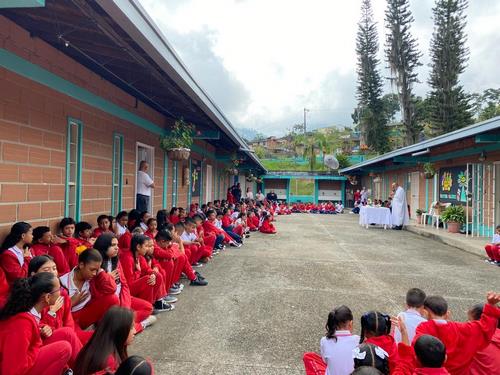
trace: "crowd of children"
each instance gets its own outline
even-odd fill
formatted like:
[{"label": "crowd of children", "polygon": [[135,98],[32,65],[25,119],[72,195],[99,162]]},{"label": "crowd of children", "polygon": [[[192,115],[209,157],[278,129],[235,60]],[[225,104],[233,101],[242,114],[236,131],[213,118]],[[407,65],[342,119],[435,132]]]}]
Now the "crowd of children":
[{"label": "crowd of children", "polygon": [[173,310],[179,294],[185,289],[182,279],[187,279],[192,286],[206,286],[208,282],[197,269],[205,265],[228,246],[241,247],[251,232],[277,233],[272,221],[275,215],[289,213],[285,205],[248,199],[232,204],[225,201],[215,201],[202,205],[192,204],[188,212],[180,207],[159,211],[155,218],[148,212],[122,211],[115,217],[99,215],[95,229],[89,222],[76,222],[71,218],[62,218],[55,235],[48,226],[33,227],[25,222],[15,223],[0,247],[0,375],[117,374],[152,374],[152,366],[147,360],[136,356],[128,357],[127,350],[135,335],[155,323],[156,314]]},{"label": "crowd of children", "polygon": [[309,203],[296,203],[292,205],[291,212],[296,213],[301,213],[324,214],[340,214],[344,213],[344,206],[341,201],[335,202],[328,201],[330,202],[322,202],[317,204]]},{"label": "crowd of children", "polygon": [[458,322],[451,320],[447,302],[442,296],[427,296],[421,289],[413,288],[406,293],[406,310],[395,317],[376,311],[370,311],[363,314],[360,320],[360,335],[353,335],[354,317],[348,306],[339,306],[329,313],[326,325],[326,333],[320,342],[320,355],[313,353],[305,353],[303,359],[307,375],[348,375],[352,374],[437,375],[485,375],[500,374],[500,309],[497,305],[500,301],[500,294],[491,292],[487,294],[486,303],[475,305],[469,310],[467,322]]}]

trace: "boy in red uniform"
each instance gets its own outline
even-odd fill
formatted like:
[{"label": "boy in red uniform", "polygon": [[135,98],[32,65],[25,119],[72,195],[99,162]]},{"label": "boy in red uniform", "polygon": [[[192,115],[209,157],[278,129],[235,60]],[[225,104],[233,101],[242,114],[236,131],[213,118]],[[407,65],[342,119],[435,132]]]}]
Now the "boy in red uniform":
[{"label": "boy in red uniform", "polygon": [[98,227],[94,229],[93,234],[92,232],[92,237],[95,238],[99,237],[101,234],[105,233],[112,232],[111,227],[111,223],[109,217],[106,215],[102,215],[98,216],[97,221]]},{"label": "boy in red uniform", "polygon": [[424,308],[427,315],[428,321],[420,323],[416,330],[415,343],[418,338],[423,335],[430,335],[438,338],[443,342],[446,347],[447,355],[447,360],[445,364],[446,369],[453,375],[468,375],[471,362],[478,351],[484,349],[491,341],[496,329],[500,315],[500,310],[496,305],[500,300],[500,294],[489,292],[487,295],[487,303],[484,308],[483,312],[479,321],[467,322],[455,322],[449,320],[448,304],[444,298],[440,296],[431,296],[427,297],[424,304]]},{"label": "boy in red uniform", "polygon": [[49,227],[41,226],[37,227],[33,231],[33,244],[31,248],[34,256],[46,255],[50,255],[53,259],[57,267],[57,270],[61,275],[70,272],[70,269],[67,261],[61,248],[58,244],[64,241],[57,237],[53,236],[51,232]]},{"label": "boy in red uniform", "polygon": [[486,261],[492,264],[499,265],[500,267],[500,225],[498,225],[495,230],[495,234],[493,236],[491,243],[485,245],[485,250],[487,254],[488,258]]},{"label": "boy in red uniform", "polygon": [[59,224],[59,228],[61,232],[58,236],[62,241],[59,243],[62,250],[70,268],[71,269],[75,267],[78,263],[78,257],[76,249],[80,242],[74,237],[76,223],[72,218],[68,217],[67,218],[63,218]]}]

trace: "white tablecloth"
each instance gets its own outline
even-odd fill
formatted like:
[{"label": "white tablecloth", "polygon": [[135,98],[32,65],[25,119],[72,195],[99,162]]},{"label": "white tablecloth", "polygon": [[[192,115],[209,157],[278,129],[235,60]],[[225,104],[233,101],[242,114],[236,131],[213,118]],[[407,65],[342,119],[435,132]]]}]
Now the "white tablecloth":
[{"label": "white tablecloth", "polygon": [[387,226],[392,226],[392,219],[390,209],[385,207],[378,207],[362,206],[360,209],[360,213],[359,224],[362,225],[367,226],[371,224],[375,224]]}]

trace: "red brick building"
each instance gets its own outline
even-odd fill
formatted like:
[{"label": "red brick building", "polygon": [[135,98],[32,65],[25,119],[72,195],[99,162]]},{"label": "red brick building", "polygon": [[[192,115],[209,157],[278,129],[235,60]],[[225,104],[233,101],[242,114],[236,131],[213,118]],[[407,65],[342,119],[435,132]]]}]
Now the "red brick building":
[{"label": "red brick building", "polygon": [[[60,0],[32,1],[34,8],[12,8],[18,1],[10,0],[0,3],[0,236],[16,221],[27,221],[35,225],[55,225],[63,216],[72,215],[77,220],[86,220],[94,224],[97,215],[133,209],[135,202],[135,180],[140,160],[149,161],[155,186],[151,212],[174,205],[186,207],[190,202],[205,202],[224,197],[232,178],[223,172],[234,152],[244,161],[242,168],[257,174],[265,171],[221,111],[196,82],[155,25],[136,1],[121,3],[105,0]],[[159,146],[159,136],[167,134],[174,121],[181,118],[196,125],[196,139],[189,161],[173,162]]]}]

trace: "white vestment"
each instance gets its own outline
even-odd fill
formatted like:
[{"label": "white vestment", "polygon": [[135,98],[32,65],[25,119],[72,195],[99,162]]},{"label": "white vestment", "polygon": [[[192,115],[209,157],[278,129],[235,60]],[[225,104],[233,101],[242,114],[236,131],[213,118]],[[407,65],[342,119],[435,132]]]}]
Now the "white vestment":
[{"label": "white vestment", "polygon": [[396,191],[392,200],[392,225],[394,226],[409,225],[409,218],[408,207],[406,198],[406,194],[404,189],[399,185]]}]

